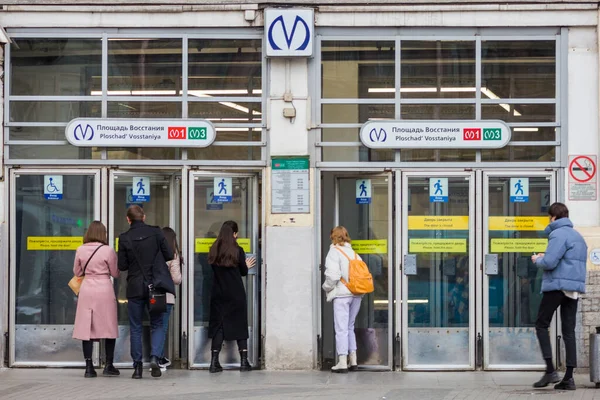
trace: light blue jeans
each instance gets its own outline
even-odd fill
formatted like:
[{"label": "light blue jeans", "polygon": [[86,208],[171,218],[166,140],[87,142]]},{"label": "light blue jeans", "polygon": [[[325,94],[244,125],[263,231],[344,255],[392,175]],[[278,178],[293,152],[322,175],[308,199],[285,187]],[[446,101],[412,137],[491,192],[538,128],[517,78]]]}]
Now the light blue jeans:
[{"label": "light blue jeans", "polygon": [[161,346],[160,358],[164,358],[164,349],[166,345],[168,339],[167,334],[170,316],[171,313],[174,305],[172,304],[167,304],[166,307],[167,307],[166,311],[162,314],[163,321],[164,339],[162,347]]}]

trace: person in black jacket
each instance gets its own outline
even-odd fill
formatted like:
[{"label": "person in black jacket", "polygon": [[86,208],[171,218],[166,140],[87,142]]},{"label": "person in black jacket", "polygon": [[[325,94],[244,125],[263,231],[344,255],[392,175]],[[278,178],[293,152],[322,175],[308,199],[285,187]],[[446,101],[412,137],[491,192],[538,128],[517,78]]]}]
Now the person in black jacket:
[{"label": "person in black jacket", "polygon": [[248,361],[248,345],[247,341],[249,337],[246,292],[243,284],[242,277],[248,275],[248,269],[255,267],[256,258],[247,259],[244,250],[237,244],[238,224],[232,221],[227,221],[222,225],[217,239],[211,247],[208,260],[213,270],[213,278],[208,336],[212,339],[210,372],[215,373],[223,370],[219,362],[219,353],[225,340],[237,340],[238,349],[240,354],[240,371],[251,371],[251,366]]},{"label": "person in black jacket", "polygon": [[[131,356],[133,360],[134,371],[132,379],[142,379],[142,322],[144,309],[148,307],[149,285],[148,279],[154,283],[160,279],[171,279],[166,263],[164,263],[164,271],[153,268],[157,258],[169,261],[174,257],[173,251],[169,246],[160,228],[145,224],[145,215],[142,208],[137,205],[131,205],[127,211],[127,220],[130,225],[130,230],[119,235],[118,254],[118,266],[120,271],[128,271],[126,296],[128,300],[128,310],[130,326]],[[163,319],[161,314],[154,315],[150,314],[151,326],[151,373],[153,377],[161,377],[161,372],[159,364],[160,350],[164,341]]]}]

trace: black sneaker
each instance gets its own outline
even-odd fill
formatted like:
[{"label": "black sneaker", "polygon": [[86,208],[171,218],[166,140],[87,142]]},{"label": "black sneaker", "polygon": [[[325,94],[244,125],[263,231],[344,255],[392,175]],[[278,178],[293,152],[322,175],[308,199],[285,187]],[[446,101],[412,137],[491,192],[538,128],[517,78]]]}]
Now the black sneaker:
[{"label": "black sneaker", "polygon": [[159,365],[161,368],[165,368],[171,365],[171,361],[167,358],[165,357],[163,357],[159,359]]},{"label": "black sneaker", "polygon": [[532,386],[535,388],[542,388],[547,386],[551,383],[555,383],[560,382],[560,379],[557,372],[555,371],[551,373],[545,373],[541,379]]},{"label": "black sneaker", "polygon": [[571,379],[560,381],[556,386],[555,384],[554,389],[559,390],[576,390],[576,386],[573,378],[569,378]]}]

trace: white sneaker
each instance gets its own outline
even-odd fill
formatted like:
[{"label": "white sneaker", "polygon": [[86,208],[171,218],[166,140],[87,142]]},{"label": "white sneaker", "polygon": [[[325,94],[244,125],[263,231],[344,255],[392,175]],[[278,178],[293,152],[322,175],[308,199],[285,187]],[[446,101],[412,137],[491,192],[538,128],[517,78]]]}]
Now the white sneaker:
[{"label": "white sneaker", "polygon": [[338,364],[331,368],[332,373],[348,373],[348,369],[347,360],[348,356],[346,355],[342,355],[338,356]]}]

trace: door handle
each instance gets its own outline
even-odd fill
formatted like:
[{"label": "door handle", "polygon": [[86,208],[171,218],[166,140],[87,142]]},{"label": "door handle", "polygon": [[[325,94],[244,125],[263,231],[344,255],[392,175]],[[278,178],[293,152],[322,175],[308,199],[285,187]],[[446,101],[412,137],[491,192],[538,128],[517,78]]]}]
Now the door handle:
[{"label": "door handle", "polygon": [[487,254],[486,253],[484,262],[485,264],[485,271],[486,275],[498,275],[499,271],[498,266],[498,255],[496,254]]},{"label": "door handle", "polygon": [[404,275],[417,275],[417,261],[416,255],[412,254],[407,254],[405,255],[404,256],[404,265],[403,271]]}]

